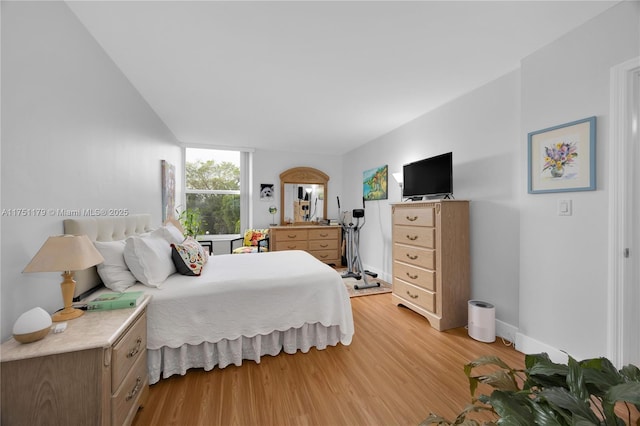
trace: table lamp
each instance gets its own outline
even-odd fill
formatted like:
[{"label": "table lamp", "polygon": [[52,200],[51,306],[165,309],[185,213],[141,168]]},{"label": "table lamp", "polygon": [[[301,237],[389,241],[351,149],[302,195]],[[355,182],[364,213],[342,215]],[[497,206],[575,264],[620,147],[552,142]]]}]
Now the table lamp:
[{"label": "table lamp", "polygon": [[391,174],[393,177],[399,185],[400,187],[400,195],[402,201],[402,199],[403,193],[402,195],[403,190],[403,172],[396,172]]},{"label": "table lamp", "polygon": [[73,278],[74,271],[87,269],[104,261],[101,255],[86,235],[76,236],[72,235],[50,236],[22,272],[62,272],[63,279],[61,286],[64,308],[52,315],[52,321],[57,322],[71,320],[80,316],[85,312],[71,307],[76,283]]}]

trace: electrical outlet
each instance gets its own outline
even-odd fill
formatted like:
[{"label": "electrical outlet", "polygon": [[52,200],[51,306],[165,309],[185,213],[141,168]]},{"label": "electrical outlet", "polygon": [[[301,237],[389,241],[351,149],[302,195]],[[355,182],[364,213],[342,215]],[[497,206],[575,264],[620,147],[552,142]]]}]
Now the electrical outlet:
[{"label": "electrical outlet", "polygon": [[572,214],[572,200],[558,200],[557,211],[559,216],[571,216]]}]

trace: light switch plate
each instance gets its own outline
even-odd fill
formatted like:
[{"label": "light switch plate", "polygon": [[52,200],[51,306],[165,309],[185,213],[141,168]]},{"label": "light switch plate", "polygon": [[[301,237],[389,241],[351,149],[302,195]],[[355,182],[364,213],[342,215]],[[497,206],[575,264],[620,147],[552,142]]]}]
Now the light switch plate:
[{"label": "light switch plate", "polygon": [[557,211],[559,216],[571,216],[572,214],[572,200],[558,200]]}]

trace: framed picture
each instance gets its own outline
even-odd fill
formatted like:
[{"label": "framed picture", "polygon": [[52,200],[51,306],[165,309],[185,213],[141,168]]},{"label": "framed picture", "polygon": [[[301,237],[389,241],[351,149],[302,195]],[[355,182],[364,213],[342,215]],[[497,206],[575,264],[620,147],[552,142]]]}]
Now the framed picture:
[{"label": "framed picture", "polygon": [[272,201],[274,197],[274,184],[260,184],[260,199],[263,201]]},{"label": "framed picture", "polygon": [[363,172],[363,196],[365,200],[380,200],[388,198],[387,186],[388,180],[388,164],[374,169],[367,170]]},{"label": "framed picture", "polygon": [[162,180],[162,220],[163,224],[168,218],[173,218],[175,210],[175,166],[165,160],[161,160]]},{"label": "framed picture", "polygon": [[596,116],[528,133],[528,194],[558,192],[587,191],[596,189],[596,153],[595,148]]}]

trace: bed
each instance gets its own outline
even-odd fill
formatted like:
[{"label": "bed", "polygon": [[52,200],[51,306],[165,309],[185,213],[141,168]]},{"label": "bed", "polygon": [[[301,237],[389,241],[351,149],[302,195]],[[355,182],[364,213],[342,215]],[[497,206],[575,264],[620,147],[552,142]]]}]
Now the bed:
[{"label": "bed", "polygon": [[[243,360],[252,360],[259,363],[262,356],[284,353],[308,352],[311,348],[324,349],[328,346],[350,345],[354,330],[349,296],[339,274],[332,268],[303,251],[283,251],[256,254],[211,256],[202,269],[200,276],[190,276],[174,273],[155,288],[136,281],[127,291],[142,291],[152,296],[147,313],[147,336],[149,379],[151,384],[175,374],[185,374],[189,368],[202,368],[208,371],[217,366],[223,368],[231,364],[239,366]],[[98,245],[107,242],[119,242],[133,236],[145,235],[151,232],[149,215],[134,215],[126,217],[106,218],[78,218],[64,220],[65,234],[85,234]],[[76,273],[76,294],[80,294],[100,284],[100,278],[95,268]],[[104,288],[98,292],[112,291]]]}]

